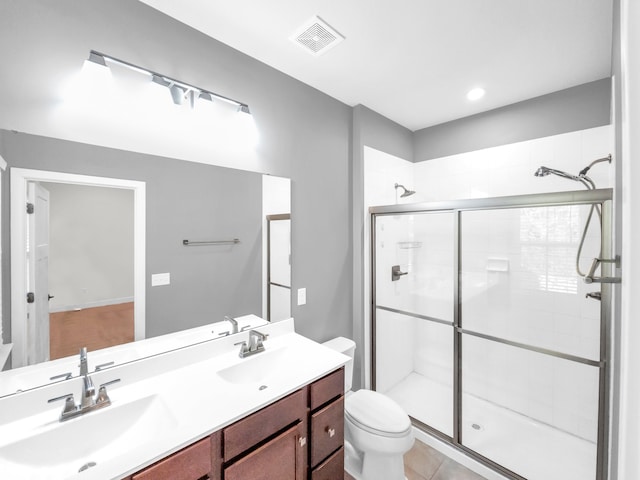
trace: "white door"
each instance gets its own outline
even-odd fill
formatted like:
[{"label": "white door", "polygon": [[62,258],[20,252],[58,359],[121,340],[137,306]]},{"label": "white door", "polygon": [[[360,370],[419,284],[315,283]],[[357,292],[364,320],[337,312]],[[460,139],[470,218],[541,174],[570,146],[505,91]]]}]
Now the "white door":
[{"label": "white door", "polygon": [[290,318],[291,314],[291,266],[290,262],[291,252],[291,222],[289,214],[267,215],[268,227],[268,293],[268,321],[276,321]]},{"label": "white door", "polygon": [[33,207],[33,213],[29,213],[28,225],[27,276],[28,293],[27,306],[27,364],[29,365],[49,360],[49,310],[48,271],[49,247],[49,192],[38,183],[29,182],[27,188],[28,201]]}]

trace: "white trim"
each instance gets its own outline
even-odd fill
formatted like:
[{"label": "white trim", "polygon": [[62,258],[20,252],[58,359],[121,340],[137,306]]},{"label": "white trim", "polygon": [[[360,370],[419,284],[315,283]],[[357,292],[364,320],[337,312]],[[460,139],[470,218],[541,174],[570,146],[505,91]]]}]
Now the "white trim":
[{"label": "white trim", "polygon": [[77,311],[92,308],[109,306],[116,305],[133,302],[135,301],[134,297],[123,297],[121,298],[115,298],[95,301],[82,304],[69,305],[59,306],[54,308],[50,308],[49,313],[55,313],[71,311]]},{"label": "white trim", "polygon": [[11,317],[13,350],[12,367],[26,366],[26,338],[23,326],[23,320],[26,315],[26,257],[24,249],[26,242],[26,216],[23,208],[27,199],[26,192],[28,181],[45,182],[129,189],[134,190],[134,334],[135,340],[145,339],[145,305],[146,295],[145,272],[146,218],[146,182],[37,170],[17,168],[12,167],[10,170],[11,222]]},{"label": "white trim", "polygon": [[7,167],[7,163],[1,155],[0,156],[0,169],[3,171],[5,171]]}]

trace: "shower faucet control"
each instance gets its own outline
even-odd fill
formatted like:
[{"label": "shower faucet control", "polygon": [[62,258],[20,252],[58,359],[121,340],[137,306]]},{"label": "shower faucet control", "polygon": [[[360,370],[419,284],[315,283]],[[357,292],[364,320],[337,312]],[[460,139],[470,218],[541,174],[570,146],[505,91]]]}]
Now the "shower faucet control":
[{"label": "shower faucet control", "polygon": [[392,267],[392,281],[397,281],[401,278],[400,277],[408,274],[408,272],[402,272],[399,265],[395,265],[393,266]]}]

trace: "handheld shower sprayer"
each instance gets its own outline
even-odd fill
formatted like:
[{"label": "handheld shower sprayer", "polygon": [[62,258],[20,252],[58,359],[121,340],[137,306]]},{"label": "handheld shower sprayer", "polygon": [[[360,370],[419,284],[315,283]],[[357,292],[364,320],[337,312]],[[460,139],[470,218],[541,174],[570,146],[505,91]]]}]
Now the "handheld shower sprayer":
[{"label": "handheld shower sprayer", "polygon": [[[597,189],[594,181],[585,174],[596,164],[607,160],[610,164],[612,160],[611,153],[606,157],[600,158],[593,161],[586,167],[581,170],[577,176],[563,171],[541,166],[533,173],[537,177],[544,177],[552,174],[564,178],[582,183],[587,189],[592,190]],[[597,212],[599,218],[601,219],[601,210],[599,205],[592,204],[586,220],[584,228],[578,248],[576,256],[576,264],[575,262],[576,271],[580,277],[584,278],[587,283],[593,282],[593,270],[586,274],[581,271],[579,263],[586,236],[592,217],[594,210]],[[598,258],[602,258],[602,244],[598,254]]]}]

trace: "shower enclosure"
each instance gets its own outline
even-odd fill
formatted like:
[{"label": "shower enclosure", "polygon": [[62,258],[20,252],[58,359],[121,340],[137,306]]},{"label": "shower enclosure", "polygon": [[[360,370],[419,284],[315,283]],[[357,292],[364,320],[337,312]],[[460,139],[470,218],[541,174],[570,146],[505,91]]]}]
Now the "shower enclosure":
[{"label": "shower enclosure", "polygon": [[[418,426],[511,478],[534,480],[603,480],[606,476],[608,375],[611,281],[611,189],[527,195],[431,204],[399,205],[371,208],[372,274],[372,387],[399,402]],[[587,271],[594,257],[603,260],[591,284],[576,273],[576,252],[582,242],[581,270]],[[601,222],[592,221],[583,241],[583,229],[593,204],[601,210]]]}]

